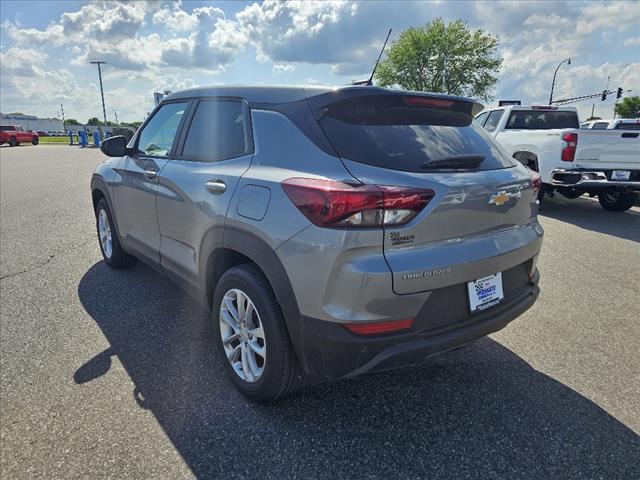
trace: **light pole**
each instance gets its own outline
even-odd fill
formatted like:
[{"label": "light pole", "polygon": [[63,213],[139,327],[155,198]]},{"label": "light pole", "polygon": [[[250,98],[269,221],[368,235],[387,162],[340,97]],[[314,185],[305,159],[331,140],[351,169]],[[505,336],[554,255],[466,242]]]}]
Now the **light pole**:
[{"label": "light pole", "polygon": [[107,126],[107,121],[105,103],[104,99],[103,86],[101,74],[101,64],[105,64],[108,62],[100,61],[92,61],[89,63],[94,64],[98,65],[99,78],[102,103],[104,122],[105,130]]},{"label": "light pole", "polygon": [[558,70],[563,63],[567,62],[568,65],[572,64],[571,63],[571,59],[569,58],[564,60],[557,66],[557,67],[554,73],[551,89],[549,104],[550,105],[552,104],[552,100],[555,82],[556,77]]}]

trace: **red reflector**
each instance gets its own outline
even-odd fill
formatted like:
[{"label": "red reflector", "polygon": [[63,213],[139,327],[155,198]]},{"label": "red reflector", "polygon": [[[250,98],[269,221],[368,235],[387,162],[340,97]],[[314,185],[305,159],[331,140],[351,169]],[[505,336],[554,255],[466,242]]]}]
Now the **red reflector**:
[{"label": "red reflector", "polygon": [[434,190],[414,188],[371,185],[356,185],[320,179],[291,178],[281,182],[284,191],[297,208],[313,223],[318,226],[339,228],[383,226],[388,225],[403,225],[412,220],[429,202],[435,194]]},{"label": "red reflector", "polygon": [[414,322],[415,318],[407,318],[407,319],[370,323],[354,323],[344,324],[344,327],[353,333],[360,335],[372,335],[410,329]]},{"label": "red reflector", "polygon": [[563,148],[561,154],[561,161],[573,162],[574,160],[577,147],[578,137],[578,133],[566,133],[562,135],[562,140],[567,143]]},{"label": "red reflector", "polygon": [[406,97],[403,97],[405,102],[407,105],[416,106],[434,107],[445,108],[450,107],[456,102],[452,100],[433,98],[417,96],[410,96]]}]

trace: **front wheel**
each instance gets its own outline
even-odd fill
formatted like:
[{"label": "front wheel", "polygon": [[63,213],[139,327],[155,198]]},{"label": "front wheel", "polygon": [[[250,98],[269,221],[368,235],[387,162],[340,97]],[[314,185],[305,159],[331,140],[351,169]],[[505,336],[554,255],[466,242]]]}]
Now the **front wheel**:
[{"label": "front wheel", "polygon": [[134,265],[136,258],[125,252],[120,243],[117,235],[114,229],[114,221],[106,199],[102,198],[96,205],[96,223],[99,242],[100,247],[105,263],[115,269],[122,269],[129,268]]},{"label": "front wheel", "polygon": [[635,203],[638,198],[638,193],[632,192],[618,192],[612,191],[610,192],[602,192],[598,194],[598,199],[601,206],[606,210],[620,212],[630,209]]},{"label": "front wheel", "polygon": [[39,141],[39,138],[35,136],[32,139],[32,144],[34,145],[38,145]]},{"label": "front wheel", "polygon": [[215,324],[216,347],[220,358],[233,384],[242,394],[255,401],[266,402],[281,398],[299,387],[303,380],[303,373],[290,341],[280,309],[268,281],[264,275],[254,264],[243,264],[230,269],[220,278],[215,291],[213,305]]}]

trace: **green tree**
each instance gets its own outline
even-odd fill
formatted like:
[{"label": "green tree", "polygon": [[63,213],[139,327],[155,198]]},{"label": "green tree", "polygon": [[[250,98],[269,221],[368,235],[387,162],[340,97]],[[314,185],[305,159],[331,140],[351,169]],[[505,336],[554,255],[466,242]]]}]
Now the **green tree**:
[{"label": "green tree", "polygon": [[631,97],[626,97],[619,103],[615,107],[615,111],[617,115],[621,118],[640,118],[640,96],[633,96]]},{"label": "green tree", "polygon": [[[472,30],[461,19],[447,24],[439,18],[421,27],[412,27],[402,32],[399,38],[392,43],[384,59],[379,66],[375,77],[380,86],[392,86],[397,85],[405,89],[448,93],[490,99],[493,88],[497,82],[497,74],[502,64],[502,59],[497,55],[498,38],[481,29]],[[443,82],[444,71],[447,79]]]},{"label": "green tree", "polygon": [[100,120],[96,117],[92,117],[87,121],[86,125],[91,126],[100,126],[101,124]]},{"label": "green tree", "polygon": [[65,119],[65,125],[81,125],[76,119],[70,118],[69,119]]}]

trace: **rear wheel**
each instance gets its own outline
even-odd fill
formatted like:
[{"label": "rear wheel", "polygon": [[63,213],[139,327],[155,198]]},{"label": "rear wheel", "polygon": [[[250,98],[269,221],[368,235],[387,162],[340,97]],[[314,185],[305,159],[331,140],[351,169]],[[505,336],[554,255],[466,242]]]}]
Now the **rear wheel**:
[{"label": "rear wheel", "polygon": [[34,145],[38,145],[39,141],[39,137],[35,136],[32,139],[32,144]]},{"label": "rear wheel", "polygon": [[620,212],[625,211],[632,207],[638,198],[638,194],[634,192],[618,192],[612,191],[610,192],[602,192],[598,194],[598,199],[601,206],[606,210]]},{"label": "rear wheel", "polygon": [[10,138],[9,145],[12,147],[17,146],[18,144],[16,137],[11,136],[13,137]]},{"label": "rear wheel", "polygon": [[215,291],[213,306],[216,334],[216,348],[228,374],[235,387],[244,395],[255,401],[265,402],[281,398],[299,387],[303,380],[303,373],[290,341],[280,309],[267,279],[255,265],[246,264],[231,268],[220,278]]},{"label": "rear wheel", "polygon": [[120,244],[118,237],[114,229],[114,222],[106,200],[103,198],[96,204],[96,223],[99,242],[104,261],[111,267],[115,269],[122,269],[129,268],[134,265],[136,258],[126,253]]}]

